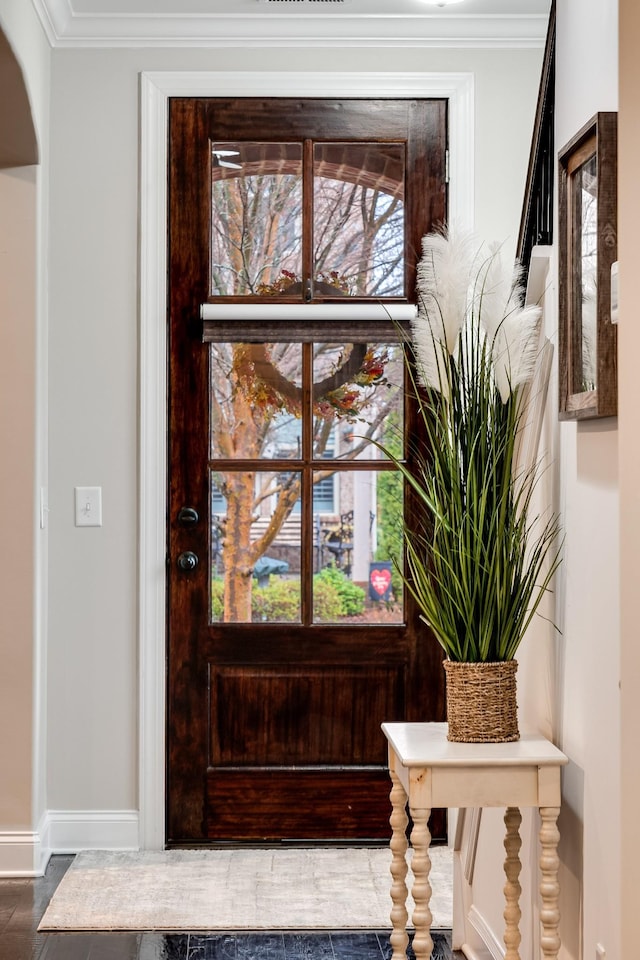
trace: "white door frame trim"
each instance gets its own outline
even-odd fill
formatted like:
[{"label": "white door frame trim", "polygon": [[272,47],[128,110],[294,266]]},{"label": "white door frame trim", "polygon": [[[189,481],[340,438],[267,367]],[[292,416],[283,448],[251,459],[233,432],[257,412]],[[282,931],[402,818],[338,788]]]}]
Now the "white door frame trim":
[{"label": "white door frame trim", "polygon": [[473,228],[474,196],[474,82],[472,73],[363,73],[149,72],[141,74],[140,230],[140,314],[139,563],[139,778],[140,842],[142,849],[162,849],[165,844],[165,678],[166,460],[166,357],[166,220],[167,110],[169,97],[232,97],[253,96],[266,97],[305,96],[366,97],[437,97],[449,100],[450,187],[449,196],[450,222]]}]

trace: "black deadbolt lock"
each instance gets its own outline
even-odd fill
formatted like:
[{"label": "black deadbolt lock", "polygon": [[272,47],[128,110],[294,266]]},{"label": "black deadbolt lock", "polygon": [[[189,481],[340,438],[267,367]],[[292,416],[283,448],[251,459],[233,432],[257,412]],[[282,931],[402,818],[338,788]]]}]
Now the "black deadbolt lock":
[{"label": "black deadbolt lock", "polygon": [[190,527],[194,526],[199,521],[199,515],[195,508],[191,507],[182,507],[178,514],[178,520],[183,526]]}]

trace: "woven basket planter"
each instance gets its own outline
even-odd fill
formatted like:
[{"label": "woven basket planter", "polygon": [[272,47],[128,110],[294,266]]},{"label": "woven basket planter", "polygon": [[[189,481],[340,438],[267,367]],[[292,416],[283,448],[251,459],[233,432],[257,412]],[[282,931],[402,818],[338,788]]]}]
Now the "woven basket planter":
[{"label": "woven basket planter", "polygon": [[447,716],[448,720],[448,740],[470,743],[515,741],[519,739],[517,714],[516,681],[517,661],[513,660],[502,662],[456,662],[445,659]]}]

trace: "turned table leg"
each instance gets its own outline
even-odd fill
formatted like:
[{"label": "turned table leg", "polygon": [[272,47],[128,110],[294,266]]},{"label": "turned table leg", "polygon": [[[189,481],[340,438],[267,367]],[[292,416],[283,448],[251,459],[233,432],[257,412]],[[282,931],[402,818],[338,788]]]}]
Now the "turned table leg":
[{"label": "turned table leg", "polygon": [[540,833],[541,850],[540,863],[540,891],[542,904],[540,916],[542,928],[541,941],[541,949],[544,960],[557,960],[560,944],[558,930],[560,917],[559,908],[559,884],[558,880],[559,860],[557,851],[559,839],[559,832],[557,828],[557,821],[560,811],[560,807],[540,807],[541,822]]},{"label": "turned table leg", "polygon": [[411,865],[413,876],[412,894],[415,906],[412,919],[415,929],[413,945],[416,960],[430,960],[433,948],[433,941],[430,933],[432,921],[430,902],[432,890],[429,880],[431,865],[429,850],[431,837],[427,824],[431,809],[410,805],[410,811],[413,822],[413,828],[411,834],[411,842],[413,849]]},{"label": "turned table leg", "polygon": [[521,840],[519,830],[522,819],[520,811],[517,807],[507,807],[504,817],[506,832],[504,843],[506,854],[504,868],[506,879],[504,890],[506,904],[504,913],[505,925],[504,941],[506,949],[505,960],[520,960],[519,948],[521,940],[520,927],[521,912],[519,904],[521,889],[519,878],[521,867],[520,856]]},{"label": "turned table leg", "polygon": [[392,932],[389,939],[393,950],[391,960],[406,960],[406,950],[408,943],[407,926],[408,916],[406,905],[408,892],[406,884],[407,866],[406,856],[408,845],[406,834],[408,819],[406,812],[407,796],[394,770],[390,769],[392,787],[390,796],[392,808],[390,819],[392,834],[390,844],[392,859],[390,870],[392,877],[391,893],[392,907],[390,917],[392,924]]}]

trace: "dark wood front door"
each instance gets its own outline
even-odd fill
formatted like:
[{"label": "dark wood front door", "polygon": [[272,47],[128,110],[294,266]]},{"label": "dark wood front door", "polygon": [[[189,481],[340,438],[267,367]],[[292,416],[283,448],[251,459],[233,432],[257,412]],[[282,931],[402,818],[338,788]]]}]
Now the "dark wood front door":
[{"label": "dark wood front door", "polygon": [[[389,795],[386,748],[380,725],[384,720],[443,719],[441,650],[421,625],[390,564],[398,549],[403,512],[412,509],[393,466],[371,439],[407,456],[418,427],[410,404],[396,323],[367,313],[383,300],[395,306],[414,300],[416,262],[422,235],[446,216],[446,102],[433,100],[176,100],[170,101],[169,188],[169,366],[167,843],[176,845],[219,841],[368,840],[388,837]],[[324,304],[327,316],[307,321],[308,304]],[[272,312],[253,318],[243,308],[267,304]],[[444,834],[444,816],[433,820],[434,835]]]}]

